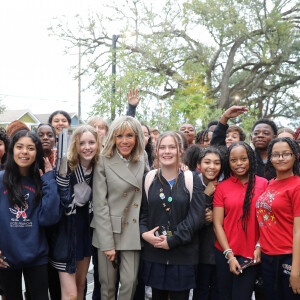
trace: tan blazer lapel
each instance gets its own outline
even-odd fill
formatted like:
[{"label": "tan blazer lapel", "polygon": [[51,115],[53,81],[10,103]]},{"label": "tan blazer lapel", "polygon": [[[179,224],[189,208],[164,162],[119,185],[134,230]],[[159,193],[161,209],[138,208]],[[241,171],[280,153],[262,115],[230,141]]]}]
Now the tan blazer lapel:
[{"label": "tan blazer lapel", "polygon": [[135,176],[140,168],[142,164],[138,162],[139,163],[130,163],[128,168],[116,152],[115,153],[111,159],[110,158],[111,162],[108,166],[117,176],[126,181],[132,185],[138,188],[140,188],[136,177]]}]

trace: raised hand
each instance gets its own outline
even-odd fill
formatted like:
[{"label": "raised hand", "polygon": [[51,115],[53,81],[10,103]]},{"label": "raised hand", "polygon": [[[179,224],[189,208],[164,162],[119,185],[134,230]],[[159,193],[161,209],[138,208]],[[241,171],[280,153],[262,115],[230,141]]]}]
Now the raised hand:
[{"label": "raised hand", "polygon": [[129,90],[129,94],[128,92],[127,95],[128,103],[134,106],[137,106],[139,103],[141,99],[141,97],[138,97],[138,89],[131,88],[133,89]]}]

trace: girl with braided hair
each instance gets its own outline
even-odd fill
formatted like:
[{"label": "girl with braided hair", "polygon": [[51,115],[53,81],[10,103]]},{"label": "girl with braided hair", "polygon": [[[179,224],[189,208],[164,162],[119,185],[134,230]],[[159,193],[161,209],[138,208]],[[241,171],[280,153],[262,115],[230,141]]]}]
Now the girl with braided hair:
[{"label": "girl with braided hair", "polygon": [[[267,180],[255,175],[256,167],[256,163],[255,154],[251,147],[245,142],[238,142],[231,145],[228,149],[226,153],[224,172],[225,180],[217,185],[213,201],[213,220],[214,228],[217,240],[215,246],[215,254],[217,269],[217,277],[220,299],[251,299],[257,272],[257,268],[256,264],[260,262],[260,248],[255,246],[259,239],[258,230],[258,226],[255,214],[255,203],[259,196],[263,193],[267,186]],[[242,267],[247,260],[249,263],[249,267],[244,269]]]},{"label": "girl with braided hair", "polygon": [[274,139],[270,144],[268,148],[268,159],[266,167],[266,171],[270,170],[272,165],[276,171],[276,177],[270,181],[266,190],[258,199],[256,203],[256,213],[259,224],[260,240],[262,259],[262,273],[264,284],[265,293],[267,300],[275,300],[300,299],[300,181],[298,147],[295,141],[285,137]]}]

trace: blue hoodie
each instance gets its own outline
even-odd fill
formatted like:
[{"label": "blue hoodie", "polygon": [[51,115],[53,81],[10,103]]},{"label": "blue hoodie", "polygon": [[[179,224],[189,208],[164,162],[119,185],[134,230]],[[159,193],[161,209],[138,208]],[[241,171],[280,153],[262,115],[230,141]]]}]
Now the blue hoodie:
[{"label": "blue hoodie", "polygon": [[25,208],[21,209],[17,206],[13,207],[10,205],[7,196],[7,190],[3,183],[3,179],[4,171],[0,171],[0,248],[2,255],[7,257],[7,261],[13,269],[42,265],[48,263],[48,245],[46,237],[46,231],[44,226],[52,225],[58,222],[60,217],[60,198],[57,189],[54,171],[47,172],[41,177],[42,181],[42,191],[43,195],[39,204],[35,205],[33,202],[35,191],[35,185],[33,181],[30,177],[22,177],[23,190],[26,204]]}]

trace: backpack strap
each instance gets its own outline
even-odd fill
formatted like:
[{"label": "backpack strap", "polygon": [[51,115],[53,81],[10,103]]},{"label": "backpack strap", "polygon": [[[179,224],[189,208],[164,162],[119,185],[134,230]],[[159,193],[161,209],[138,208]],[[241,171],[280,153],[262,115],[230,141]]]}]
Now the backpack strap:
[{"label": "backpack strap", "polygon": [[188,170],[184,172],[185,185],[190,194],[190,201],[191,201],[193,193],[193,173],[189,170]]},{"label": "backpack strap", "polygon": [[144,187],[147,199],[148,201],[148,194],[150,186],[152,183],[156,174],[157,174],[157,169],[155,169],[150,171],[146,174],[145,178]]},{"label": "backpack strap", "polygon": [[[148,200],[148,194],[150,186],[152,183],[156,174],[157,174],[157,169],[155,169],[148,172],[145,177],[144,187],[146,196]],[[190,171],[188,170],[184,172],[185,185],[190,194],[190,200],[191,202],[193,191],[193,173]]]}]

